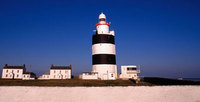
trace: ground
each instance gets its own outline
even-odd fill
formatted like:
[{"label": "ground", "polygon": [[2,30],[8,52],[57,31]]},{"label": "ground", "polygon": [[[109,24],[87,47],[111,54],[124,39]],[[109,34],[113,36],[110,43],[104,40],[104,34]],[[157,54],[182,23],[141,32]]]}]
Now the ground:
[{"label": "ground", "polygon": [[200,81],[192,81],[182,80],[172,79],[162,78],[150,77],[146,77],[141,80],[141,81],[137,83],[133,80],[81,80],[76,78],[67,80],[12,80],[0,79],[0,86],[67,86],[71,87],[76,86],[148,86],[165,85],[200,85]]},{"label": "ground", "polygon": [[70,80],[0,80],[0,86],[138,86],[142,85],[143,86],[148,85],[152,85],[152,84],[144,82],[139,82],[137,85],[134,81],[128,80],[84,80],[72,79]]}]

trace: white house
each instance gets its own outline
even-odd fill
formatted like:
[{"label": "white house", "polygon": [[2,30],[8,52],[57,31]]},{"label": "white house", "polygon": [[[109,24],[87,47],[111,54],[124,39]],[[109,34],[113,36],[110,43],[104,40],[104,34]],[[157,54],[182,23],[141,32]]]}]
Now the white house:
[{"label": "white house", "polygon": [[97,80],[98,78],[98,73],[96,72],[83,72],[82,76],[81,74],[81,79],[88,80]]},{"label": "white house", "polygon": [[53,64],[51,65],[50,74],[50,79],[71,79],[71,65],[69,66],[53,66]]},{"label": "white house", "polygon": [[35,79],[36,75],[34,73],[30,72],[26,72],[25,64],[24,64],[21,66],[8,66],[6,63],[5,65],[2,72],[2,78],[5,79],[18,79],[27,80],[31,80]]},{"label": "white house", "polygon": [[25,68],[25,64],[24,64],[21,66],[8,66],[6,63],[5,65],[2,72],[2,78],[5,79],[22,79],[23,77],[23,73],[24,73],[26,69]]},{"label": "white house", "polygon": [[35,80],[36,75],[32,72],[25,72],[24,71],[22,80]]},{"label": "white house", "polygon": [[71,79],[71,65],[69,66],[55,66],[52,64],[50,69],[50,73],[46,73],[39,77],[38,79],[42,80],[53,79]]},{"label": "white house", "polygon": [[136,74],[140,73],[140,70],[137,69],[137,66],[133,65],[127,65],[125,66],[121,66],[121,71],[120,78],[123,79],[134,79],[134,80],[138,79],[138,75]]}]

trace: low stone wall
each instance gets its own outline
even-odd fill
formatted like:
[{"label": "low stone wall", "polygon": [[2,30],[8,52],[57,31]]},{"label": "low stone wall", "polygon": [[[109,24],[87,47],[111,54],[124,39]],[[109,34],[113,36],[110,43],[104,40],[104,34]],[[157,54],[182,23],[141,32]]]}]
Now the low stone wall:
[{"label": "low stone wall", "polygon": [[133,87],[135,86],[127,87],[34,87],[14,86],[1,86],[0,89],[0,101],[3,102],[200,102],[200,86],[151,86],[153,87],[147,86],[141,86]]}]

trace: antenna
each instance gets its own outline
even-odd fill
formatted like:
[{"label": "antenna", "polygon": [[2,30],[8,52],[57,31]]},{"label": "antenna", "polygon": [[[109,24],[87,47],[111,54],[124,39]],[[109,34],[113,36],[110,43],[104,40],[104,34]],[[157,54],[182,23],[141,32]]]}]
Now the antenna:
[{"label": "antenna", "polygon": [[140,65],[138,65],[138,70],[140,74]]},{"label": "antenna", "polygon": [[31,72],[31,63],[30,66],[29,72]]}]

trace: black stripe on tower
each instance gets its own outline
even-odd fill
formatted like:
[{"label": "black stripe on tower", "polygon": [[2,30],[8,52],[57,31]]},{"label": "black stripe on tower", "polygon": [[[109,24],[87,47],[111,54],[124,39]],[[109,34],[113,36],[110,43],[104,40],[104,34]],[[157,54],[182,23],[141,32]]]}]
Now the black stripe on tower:
[{"label": "black stripe on tower", "polygon": [[95,34],[94,36],[93,34],[92,44],[103,43],[108,43],[115,44],[114,36],[113,35],[101,34]]},{"label": "black stripe on tower", "polygon": [[93,65],[98,64],[116,64],[116,60],[115,55],[109,54],[97,54],[92,56],[92,61]]}]

